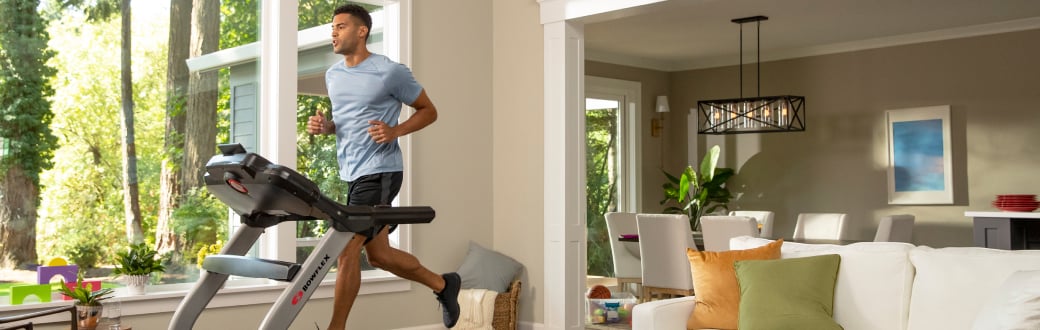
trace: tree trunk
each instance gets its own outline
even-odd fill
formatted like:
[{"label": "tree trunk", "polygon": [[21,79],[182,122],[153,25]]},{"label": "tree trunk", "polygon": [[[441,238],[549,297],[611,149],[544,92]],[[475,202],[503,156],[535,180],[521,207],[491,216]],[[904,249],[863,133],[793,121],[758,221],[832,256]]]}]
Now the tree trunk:
[{"label": "tree trunk", "polygon": [[[182,194],[193,188],[201,187],[203,183],[202,177],[206,162],[216,153],[217,91],[217,70],[201,73],[197,72],[190,74],[185,128],[183,179]],[[220,6],[219,1],[203,0],[194,0],[192,12],[192,21],[191,58],[217,51],[219,44]]]},{"label": "tree trunk", "polygon": [[11,165],[0,181],[0,269],[7,269],[18,268],[28,264],[37,262],[36,245],[36,237],[37,203],[39,195],[38,187],[34,183],[18,165]]},{"label": "tree trunk", "polygon": [[185,121],[184,108],[187,99],[188,71],[185,61],[188,57],[191,26],[191,14],[192,0],[170,0],[170,19],[168,61],[166,130],[164,146],[164,158],[161,165],[160,186],[160,209],[156,229],[156,248],[160,254],[176,250],[180,238],[172,230],[171,216],[173,211],[179,204],[181,188],[181,164],[183,160],[183,142]]},{"label": "tree trunk", "polygon": [[124,141],[123,167],[124,177],[124,201],[126,232],[128,241],[135,244],[143,242],[143,232],[139,199],[139,193],[137,173],[137,161],[135,147],[134,118],[134,108],[131,63],[131,13],[130,0],[121,0],[121,7],[122,18],[121,25],[122,40],[121,49],[121,88],[123,121],[122,125]]}]

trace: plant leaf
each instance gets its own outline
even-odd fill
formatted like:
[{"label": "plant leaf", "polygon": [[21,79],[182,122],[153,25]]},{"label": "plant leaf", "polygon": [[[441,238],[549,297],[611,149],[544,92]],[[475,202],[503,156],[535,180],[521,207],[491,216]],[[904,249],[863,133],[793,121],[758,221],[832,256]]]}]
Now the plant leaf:
[{"label": "plant leaf", "polygon": [[696,183],[696,178],[694,172],[692,179],[691,176],[692,171],[688,166],[687,168],[680,177],[679,187],[677,199],[678,202],[681,203],[685,200],[690,189],[691,179],[695,185]]},{"label": "plant leaf", "polygon": [[713,180],[720,152],[720,147],[716,145],[710,148],[705,156],[702,160],[701,165],[701,174],[705,182],[709,182]]}]

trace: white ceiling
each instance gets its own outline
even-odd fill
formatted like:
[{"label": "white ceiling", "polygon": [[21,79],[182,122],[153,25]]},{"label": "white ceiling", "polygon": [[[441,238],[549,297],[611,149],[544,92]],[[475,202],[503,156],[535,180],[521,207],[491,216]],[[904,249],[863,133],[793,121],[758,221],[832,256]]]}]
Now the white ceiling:
[{"label": "white ceiling", "polygon": [[[584,18],[586,59],[667,71],[676,71],[738,64],[741,24],[732,23],[731,19],[760,15],[770,17],[761,23],[761,60],[766,61],[971,36],[1040,28],[1040,0],[671,0],[660,3]],[[747,23],[743,25],[744,49],[744,63],[754,63],[756,23]]]}]

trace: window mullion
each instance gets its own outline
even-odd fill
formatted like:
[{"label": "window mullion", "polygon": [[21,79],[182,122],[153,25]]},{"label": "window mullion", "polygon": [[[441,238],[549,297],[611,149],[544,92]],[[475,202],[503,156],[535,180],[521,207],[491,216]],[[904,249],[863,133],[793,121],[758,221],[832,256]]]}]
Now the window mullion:
[{"label": "window mullion", "polygon": [[[260,123],[261,131],[259,144],[260,154],[277,164],[292,168],[296,168],[296,121],[295,114],[297,95],[297,59],[298,1],[293,0],[262,1],[260,34]],[[261,245],[261,257],[282,260],[295,260],[295,223],[287,222],[268,229]]]}]

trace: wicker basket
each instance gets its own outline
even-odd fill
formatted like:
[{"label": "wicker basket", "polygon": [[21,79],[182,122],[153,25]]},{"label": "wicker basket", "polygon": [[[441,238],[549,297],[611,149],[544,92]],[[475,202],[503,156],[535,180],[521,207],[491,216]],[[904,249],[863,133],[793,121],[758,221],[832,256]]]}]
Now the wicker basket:
[{"label": "wicker basket", "polygon": [[515,279],[510,285],[507,292],[501,293],[496,296],[494,310],[493,321],[492,325],[494,330],[514,330],[517,328],[518,300],[520,294],[521,282]]}]

